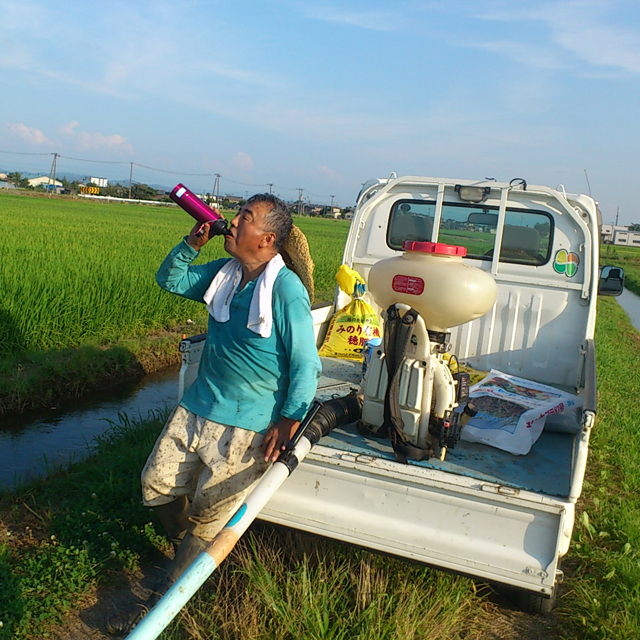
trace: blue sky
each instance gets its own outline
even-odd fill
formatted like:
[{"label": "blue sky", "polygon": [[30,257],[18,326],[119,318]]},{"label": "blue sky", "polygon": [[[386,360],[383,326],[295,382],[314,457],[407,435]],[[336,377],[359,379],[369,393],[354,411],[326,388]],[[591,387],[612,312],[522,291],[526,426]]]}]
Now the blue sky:
[{"label": "blue sky", "polygon": [[[284,198],[295,199],[299,186],[313,202],[352,203],[363,181],[390,173],[504,180],[522,176],[529,182],[588,193],[587,176],[606,223],[614,220],[618,206],[622,225],[640,221],[640,123],[640,3],[634,0],[472,1],[321,2],[290,0],[180,2],[146,1],[42,2],[38,0],[0,0],[0,151],[61,154],[59,170],[129,180],[129,162],[176,172],[165,174],[135,166],[134,179],[171,186],[181,180],[195,190],[211,190],[213,178],[186,174],[222,174],[221,191],[241,194],[264,190],[267,182]],[[0,168],[48,172],[52,157],[0,154]],[[67,158],[105,160],[124,164],[88,164]]]}]

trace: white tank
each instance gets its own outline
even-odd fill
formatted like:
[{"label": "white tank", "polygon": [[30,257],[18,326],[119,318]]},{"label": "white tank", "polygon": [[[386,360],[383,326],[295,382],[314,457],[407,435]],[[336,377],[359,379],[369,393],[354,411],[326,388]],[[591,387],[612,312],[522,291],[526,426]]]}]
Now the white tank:
[{"label": "white tank", "polygon": [[404,253],[400,256],[379,261],[369,271],[368,288],[376,303],[384,309],[395,303],[403,303],[412,307],[422,316],[429,330],[443,332],[451,328],[470,321],[487,313],[496,301],[496,283],[492,277],[478,268],[465,265],[462,260],[466,253],[466,248],[441,243],[406,241],[403,246]]}]

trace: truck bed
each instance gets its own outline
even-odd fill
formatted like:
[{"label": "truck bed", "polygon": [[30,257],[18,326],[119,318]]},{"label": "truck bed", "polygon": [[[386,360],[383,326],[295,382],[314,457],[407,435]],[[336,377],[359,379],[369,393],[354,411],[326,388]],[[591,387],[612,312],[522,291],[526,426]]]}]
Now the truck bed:
[{"label": "truck bed", "polygon": [[[453,450],[449,450],[445,462],[440,461],[437,457],[422,461],[409,461],[410,465],[452,473],[518,490],[525,490],[550,496],[563,498],[569,495],[576,434],[545,431],[526,456],[518,456],[485,445],[460,441]],[[319,443],[326,447],[358,455],[390,460],[396,460],[388,438],[380,439],[361,435],[354,424],[335,429]],[[323,400],[347,394],[351,388],[357,388],[361,381],[362,367],[361,363],[322,357],[323,374],[318,387],[318,399]]]}]

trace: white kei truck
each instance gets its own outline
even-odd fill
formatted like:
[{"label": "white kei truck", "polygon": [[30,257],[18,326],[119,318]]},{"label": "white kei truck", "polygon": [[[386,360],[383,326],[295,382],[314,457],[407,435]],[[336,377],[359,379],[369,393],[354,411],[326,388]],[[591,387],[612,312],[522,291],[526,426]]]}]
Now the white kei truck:
[{"label": "white kei truck", "polygon": [[[444,347],[475,370],[496,370],[577,394],[581,408],[568,414],[548,416],[541,436],[526,455],[515,455],[487,445],[460,440],[446,455],[399,463],[388,439],[372,437],[354,425],[337,428],[320,440],[259,515],[261,519],[511,588],[520,595],[520,607],[535,613],[551,610],[562,574],[559,561],[568,551],[587,463],[590,433],[596,418],[596,381],[594,333],[598,292],[617,296],[623,289],[623,272],[612,267],[599,268],[600,220],[596,202],[589,196],[567,194],[562,186],[554,189],[515,179],[508,183],[391,175],[388,179],[375,179],[365,184],[358,197],[342,261],[368,280],[371,268],[381,261],[402,255],[405,242],[434,243],[466,247],[462,263],[480,270],[495,282],[495,300],[487,313],[448,330]],[[316,396],[320,400],[344,396],[355,388],[373,396],[359,362],[322,357],[323,373]],[[431,409],[421,398],[433,384],[424,361],[409,366],[421,370],[419,383],[400,384],[399,402],[404,419]],[[181,342],[180,396],[195,377],[205,335]],[[333,303],[313,308],[317,345],[322,345],[332,315],[351,301],[339,288]],[[375,361],[385,356],[378,348],[366,372],[379,377],[373,386],[387,383]],[[381,314],[384,310],[371,296],[370,303]]]}]

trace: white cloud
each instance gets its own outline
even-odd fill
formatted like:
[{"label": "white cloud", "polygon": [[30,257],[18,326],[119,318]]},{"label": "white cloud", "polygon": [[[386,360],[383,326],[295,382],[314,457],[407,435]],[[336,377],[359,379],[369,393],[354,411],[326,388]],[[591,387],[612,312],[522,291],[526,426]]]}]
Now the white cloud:
[{"label": "white cloud", "polygon": [[86,131],[77,130],[80,125],[74,120],[59,128],[60,133],[68,137],[78,150],[99,151],[117,151],[129,153],[133,152],[132,145],[127,141],[125,137],[119,134],[103,134],[99,132],[90,133]]},{"label": "white cloud", "polygon": [[364,29],[378,31],[393,31],[398,28],[399,16],[397,12],[387,10],[377,11],[346,11],[335,6],[325,6],[307,8],[307,16],[314,19],[332,23],[358,27]]},{"label": "white cloud", "polygon": [[240,151],[235,154],[235,155],[231,161],[232,166],[237,169],[241,171],[249,171],[253,168],[254,162],[250,155]]},{"label": "white cloud", "polygon": [[[477,14],[478,18],[489,21],[530,23],[539,22],[548,28],[552,46],[557,47],[555,52],[547,52],[549,61],[562,54],[571,53],[578,59],[591,65],[619,68],[635,74],[640,73],[640,35],[637,30],[629,27],[614,14],[618,11],[625,15],[624,0],[563,0],[534,5],[513,3],[491,2]],[[548,58],[539,51],[513,42],[501,50],[519,61],[539,66]],[[530,58],[526,57],[528,52],[535,54]],[[490,45],[481,45],[486,49]]]},{"label": "white cloud", "polygon": [[129,152],[133,151],[131,144],[127,142],[126,138],[119,134],[114,134],[104,135],[98,132],[90,133],[81,131],[78,135],[79,144],[81,149],[92,150],[119,150]]},{"label": "white cloud", "polygon": [[65,125],[61,126],[59,129],[60,133],[67,135],[74,135],[74,130],[79,126],[78,122],[74,120]]},{"label": "white cloud", "polygon": [[41,130],[27,126],[23,123],[16,123],[14,124],[9,124],[9,128],[10,132],[31,144],[42,145],[46,144],[48,145],[52,144],[51,142]]},{"label": "white cloud", "polygon": [[344,185],[346,181],[344,175],[333,169],[325,165],[320,165],[317,169],[320,176],[333,182],[339,185]]},{"label": "white cloud", "polygon": [[567,66],[561,60],[558,52],[550,50],[549,47],[541,45],[533,45],[517,41],[502,41],[494,40],[487,42],[477,42],[466,41],[457,43],[462,46],[486,50],[496,53],[503,54],[519,63],[534,67],[546,69],[558,69]]}]

